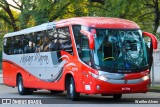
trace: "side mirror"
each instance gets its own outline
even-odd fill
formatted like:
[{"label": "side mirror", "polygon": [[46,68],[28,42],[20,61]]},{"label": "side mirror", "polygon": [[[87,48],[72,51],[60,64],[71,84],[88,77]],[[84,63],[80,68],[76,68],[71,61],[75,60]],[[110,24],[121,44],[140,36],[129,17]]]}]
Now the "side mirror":
[{"label": "side mirror", "polygon": [[145,32],[141,33],[145,36],[149,37],[150,39],[151,37],[151,42],[154,50],[156,50],[158,47],[158,41],[156,37],[154,37],[156,36],[151,33]]},{"label": "side mirror", "polygon": [[82,34],[86,36],[87,36],[89,43],[89,49],[93,50],[94,48],[94,38],[93,34],[87,31],[83,30],[80,31],[81,33]]}]

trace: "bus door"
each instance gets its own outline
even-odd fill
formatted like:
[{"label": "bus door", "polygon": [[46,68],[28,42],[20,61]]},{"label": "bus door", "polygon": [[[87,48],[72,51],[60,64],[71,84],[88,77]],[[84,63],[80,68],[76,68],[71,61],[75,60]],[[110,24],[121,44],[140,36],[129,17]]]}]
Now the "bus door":
[{"label": "bus door", "polygon": [[148,59],[149,70],[151,70],[152,65],[153,61],[153,50],[156,50],[157,48],[157,46],[158,42],[156,37],[152,34],[147,32],[143,32],[143,36],[144,38],[147,51],[147,55]]},{"label": "bus door", "polygon": [[93,80],[88,79],[88,78],[90,70],[90,66],[91,68],[93,63],[92,58],[93,60],[92,56],[93,58],[92,54],[92,50],[94,47],[93,40],[94,42],[93,35],[91,35],[88,31],[82,30],[81,31],[81,37],[80,42],[81,40],[81,44],[80,48],[81,46],[80,58],[83,62],[82,69],[82,80],[86,82],[83,82],[83,84],[84,84],[82,88],[84,89],[84,92],[92,90],[91,89],[91,82],[89,82]]}]

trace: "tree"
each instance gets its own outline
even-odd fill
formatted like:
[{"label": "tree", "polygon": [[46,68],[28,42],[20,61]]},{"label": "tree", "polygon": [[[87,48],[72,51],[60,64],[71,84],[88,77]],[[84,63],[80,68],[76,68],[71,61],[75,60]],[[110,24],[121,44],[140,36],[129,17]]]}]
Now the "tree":
[{"label": "tree", "polygon": [[105,3],[105,0],[88,0],[91,2],[97,2],[103,4]]},{"label": "tree", "polygon": [[[22,29],[36,25],[37,25],[50,21],[74,17],[87,16],[94,16],[113,17],[117,17],[132,20],[140,25],[140,27],[144,30],[150,31],[151,32],[155,34],[160,23],[160,13],[159,4],[160,0],[139,0],[141,1],[131,0],[11,0],[17,5],[13,5],[6,1],[8,0],[0,0],[0,7],[4,12],[0,14],[0,18],[4,20],[7,23],[12,26],[12,27],[15,32],[18,28]],[[18,19],[14,14],[14,10],[13,12],[12,8],[19,10],[20,14],[19,12]]]},{"label": "tree", "polygon": [[17,5],[15,6],[11,4],[9,4],[11,7],[20,11],[20,14],[19,19],[20,23],[19,28],[22,29],[29,27],[27,26],[31,16],[33,14],[32,10],[33,12],[36,7],[36,4],[37,0],[21,0],[17,1],[15,0],[11,0]]},{"label": "tree", "polygon": [[8,15],[10,19],[10,21],[9,21],[6,19],[3,18],[7,16],[3,15],[0,16],[0,17],[5,20],[6,20],[7,23],[11,24],[12,27],[14,31],[18,30],[17,26],[16,25],[16,21],[14,17],[10,8],[10,7],[9,3],[5,0],[0,0],[0,6]]},{"label": "tree", "polygon": [[47,11],[49,15],[49,19],[48,20],[50,21],[62,19],[67,18],[79,16],[87,16],[88,14],[88,6],[87,8],[88,4],[87,6],[88,2],[89,4],[88,0],[58,0],[56,3],[51,0],[40,0],[36,3],[38,3],[37,7],[37,11],[39,11],[43,10]]},{"label": "tree", "polygon": [[147,12],[143,15],[154,15],[153,24],[153,33],[156,34],[158,27],[160,23],[160,3],[159,5],[160,1],[160,0],[145,0],[144,6],[148,9],[149,9],[151,10]]},{"label": "tree", "polygon": [[11,25],[11,21],[9,19],[8,14],[7,16],[4,10],[0,10],[0,14],[1,12],[0,17],[0,18],[10,25]]},{"label": "tree", "polygon": [[[160,23],[160,4],[160,0],[142,0],[138,1],[134,0],[106,0],[104,4],[99,4],[91,3],[90,8],[90,12],[93,12],[94,10],[94,15],[97,16],[118,17],[127,19],[132,20],[136,22],[140,25],[143,30],[146,30],[152,32],[154,34],[156,34],[156,32]],[[91,15],[93,15],[92,13]]]}]

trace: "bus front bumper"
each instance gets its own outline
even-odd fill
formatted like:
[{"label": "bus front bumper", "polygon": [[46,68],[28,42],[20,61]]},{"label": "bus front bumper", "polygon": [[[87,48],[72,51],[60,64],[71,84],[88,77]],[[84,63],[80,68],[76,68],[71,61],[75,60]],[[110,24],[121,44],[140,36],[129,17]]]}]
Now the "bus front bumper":
[{"label": "bus front bumper", "polygon": [[147,80],[139,81],[136,82],[138,83],[133,83],[137,81],[123,80],[125,82],[120,81],[118,82],[117,80],[118,83],[102,81],[103,80],[94,79],[94,80],[93,84],[85,84],[84,87],[84,93],[89,94],[110,94],[108,95],[113,94],[118,94],[133,93],[146,93],[148,90],[148,88],[150,84],[150,79],[148,78]]}]

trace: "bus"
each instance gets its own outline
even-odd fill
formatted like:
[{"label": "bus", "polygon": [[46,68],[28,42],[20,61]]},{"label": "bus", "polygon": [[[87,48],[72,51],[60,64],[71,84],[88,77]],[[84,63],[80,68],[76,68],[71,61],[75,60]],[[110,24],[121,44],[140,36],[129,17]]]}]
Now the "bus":
[{"label": "bus", "polygon": [[[122,94],[133,93],[146,93],[150,84],[149,56],[152,56],[152,53],[149,53],[148,50],[152,51],[157,49],[157,41],[156,37],[152,34],[147,32],[142,32],[137,24],[131,21],[123,19],[118,18],[96,17],[76,17],[78,18],[73,18],[52,22],[47,23],[15,32],[6,34],[3,41],[3,81],[5,85],[13,87],[18,87],[18,91],[20,95],[34,94],[33,92],[40,89],[44,89],[49,90],[52,94],[57,93],[61,93],[66,91],[66,96],[72,100],[78,100],[80,96],[80,93],[85,94],[91,94],[110,95],[114,97],[112,98],[119,99],[122,97]],[[151,43],[152,47],[147,48],[144,37],[148,37],[151,39]]]}]

